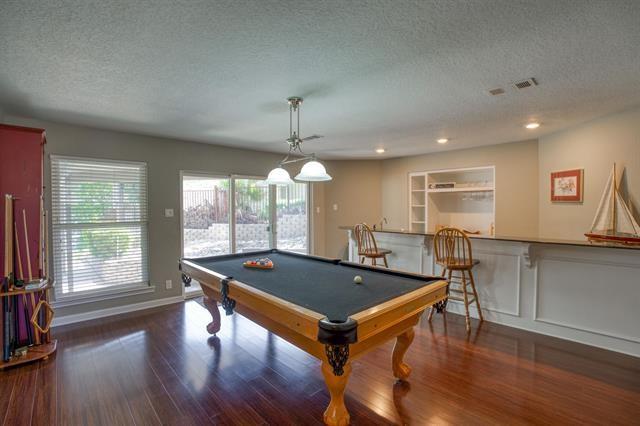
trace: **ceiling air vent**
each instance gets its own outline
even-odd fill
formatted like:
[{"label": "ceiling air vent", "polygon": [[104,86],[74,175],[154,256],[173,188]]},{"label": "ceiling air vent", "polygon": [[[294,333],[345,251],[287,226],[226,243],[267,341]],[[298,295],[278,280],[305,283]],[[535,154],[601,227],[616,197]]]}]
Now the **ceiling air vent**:
[{"label": "ceiling air vent", "polygon": [[494,96],[499,95],[505,93],[505,90],[501,88],[497,88],[489,90],[489,93]]},{"label": "ceiling air vent", "polygon": [[537,82],[534,78],[530,78],[530,79],[523,80],[512,83],[514,87],[519,90],[524,89],[531,87],[537,86]]}]

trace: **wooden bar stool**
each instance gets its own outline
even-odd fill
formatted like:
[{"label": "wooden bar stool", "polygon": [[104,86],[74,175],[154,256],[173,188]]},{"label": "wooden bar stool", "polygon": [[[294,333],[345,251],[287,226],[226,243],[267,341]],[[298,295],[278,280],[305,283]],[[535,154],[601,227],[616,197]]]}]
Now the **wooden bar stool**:
[{"label": "wooden bar stool", "polygon": [[[442,276],[448,278],[449,282],[449,299],[462,301],[464,303],[466,319],[466,327],[468,333],[470,330],[470,326],[469,305],[475,302],[480,321],[484,321],[475,285],[472,269],[479,261],[473,259],[470,239],[461,230],[454,228],[444,228],[435,233],[434,239],[434,252],[435,262],[442,267]],[[434,308],[432,307],[428,316],[429,321],[432,319]],[[473,297],[469,297],[467,285],[470,285]],[[461,275],[453,275],[458,272]]]},{"label": "wooden bar stool", "polygon": [[393,252],[390,250],[378,247],[372,231],[365,223],[355,225],[354,232],[358,248],[358,255],[360,263],[364,264],[366,259],[371,259],[372,265],[377,267],[377,259],[382,259],[386,268],[388,268],[388,264],[386,256]]}]

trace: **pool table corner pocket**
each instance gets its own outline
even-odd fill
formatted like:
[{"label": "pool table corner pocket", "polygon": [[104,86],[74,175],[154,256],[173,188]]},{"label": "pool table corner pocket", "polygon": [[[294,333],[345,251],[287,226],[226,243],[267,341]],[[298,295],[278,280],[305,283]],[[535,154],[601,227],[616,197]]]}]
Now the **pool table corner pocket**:
[{"label": "pool table corner pocket", "polygon": [[236,301],[228,296],[229,290],[229,282],[233,279],[230,277],[221,280],[221,304],[227,316],[232,315],[236,305]]},{"label": "pool table corner pocket", "polygon": [[344,367],[349,359],[349,345],[357,342],[357,322],[350,317],[345,321],[333,321],[325,317],[319,321],[318,334],[318,341],[325,345],[325,353],[328,363],[331,367],[335,376],[342,376],[344,372]]}]

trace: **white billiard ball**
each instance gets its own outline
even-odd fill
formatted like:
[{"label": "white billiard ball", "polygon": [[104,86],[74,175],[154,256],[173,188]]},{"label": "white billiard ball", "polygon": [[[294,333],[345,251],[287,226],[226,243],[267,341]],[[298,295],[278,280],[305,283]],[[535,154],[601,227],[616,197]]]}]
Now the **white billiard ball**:
[{"label": "white billiard ball", "polygon": [[354,283],[358,284],[362,283],[362,277],[358,275],[357,274],[354,278]]}]

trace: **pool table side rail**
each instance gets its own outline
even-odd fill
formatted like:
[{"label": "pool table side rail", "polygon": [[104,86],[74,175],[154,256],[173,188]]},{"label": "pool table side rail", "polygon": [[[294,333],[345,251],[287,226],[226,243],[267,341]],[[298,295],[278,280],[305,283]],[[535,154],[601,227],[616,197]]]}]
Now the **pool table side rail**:
[{"label": "pool table side rail", "polygon": [[414,279],[426,282],[440,280],[444,280],[445,278],[441,276],[433,276],[420,274],[406,271],[390,269],[380,266],[375,266],[342,260],[337,263],[343,266],[370,271],[403,278],[407,278]]},{"label": "pool table side rail", "polygon": [[377,306],[372,307],[352,315],[350,317],[358,323],[358,341],[369,338],[370,336],[390,327],[406,318],[425,310],[427,308],[447,298],[447,286],[448,284],[446,280],[438,280],[421,288],[394,298]]},{"label": "pool table side rail", "polygon": [[[299,333],[312,340],[318,340],[318,323],[325,315],[300,306],[241,282],[233,279],[228,282],[229,286],[229,297],[241,304],[254,311],[259,312],[264,316],[272,318],[276,322],[281,324]],[[221,286],[221,281],[227,279],[228,277],[187,260],[180,260],[180,270],[195,279],[203,285],[212,288],[218,295],[217,301],[220,302]]]}]

